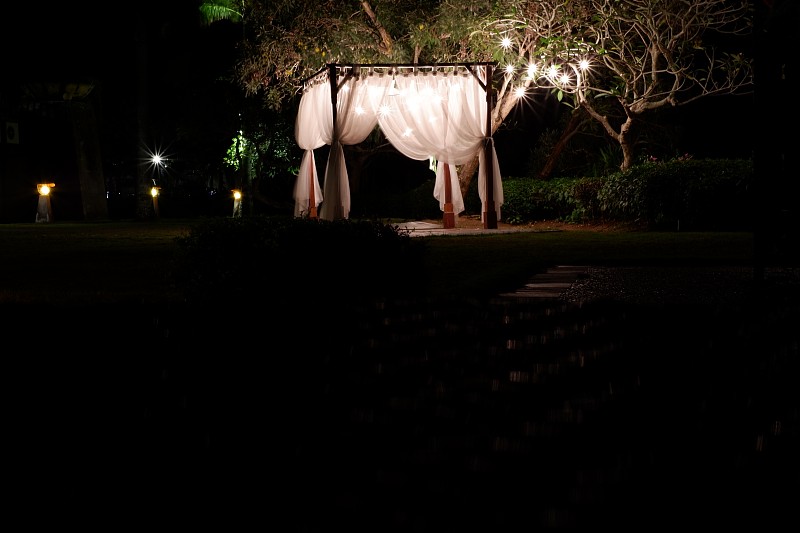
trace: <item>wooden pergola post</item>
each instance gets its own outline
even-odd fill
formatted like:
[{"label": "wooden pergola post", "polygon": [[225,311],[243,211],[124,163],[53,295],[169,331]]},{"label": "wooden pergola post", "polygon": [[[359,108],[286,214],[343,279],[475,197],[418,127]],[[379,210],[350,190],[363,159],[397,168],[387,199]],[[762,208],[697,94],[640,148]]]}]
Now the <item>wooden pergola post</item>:
[{"label": "wooden pergola post", "polygon": [[497,215],[495,207],[494,194],[494,178],[493,169],[494,163],[492,155],[493,154],[492,131],[492,120],[493,90],[492,81],[493,71],[491,63],[485,66],[486,78],[486,101],[487,105],[486,126],[486,132],[484,161],[486,174],[485,209],[483,215],[484,229],[497,229]]},{"label": "wooden pergola post", "polygon": [[318,219],[315,194],[314,166],[314,162],[312,158],[312,164],[309,168],[309,194],[308,217],[311,219]]},{"label": "wooden pergola post", "polygon": [[[336,63],[329,64],[329,80],[331,91],[332,125],[332,135],[331,150],[335,150],[335,145],[339,144],[339,133],[337,125],[338,117],[337,118],[338,89],[337,70],[338,68]],[[325,198],[334,203],[332,212],[333,220],[344,219],[344,211],[342,203],[340,183],[341,178],[336,167],[330,176],[326,171],[326,179],[336,176],[334,186],[325,191]],[[327,164],[330,165],[330,156]],[[338,163],[338,159],[334,162]],[[331,192],[335,193],[332,196]]]},{"label": "wooden pergola post", "polygon": [[452,196],[452,189],[450,172],[448,163],[444,163],[445,196],[443,219],[443,229],[450,229],[455,228],[455,214],[453,209]]}]

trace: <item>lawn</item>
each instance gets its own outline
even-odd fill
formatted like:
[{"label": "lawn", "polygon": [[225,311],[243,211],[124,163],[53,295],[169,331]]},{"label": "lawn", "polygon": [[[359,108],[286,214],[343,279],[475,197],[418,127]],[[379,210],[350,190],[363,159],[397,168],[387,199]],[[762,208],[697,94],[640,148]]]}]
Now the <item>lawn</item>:
[{"label": "lawn", "polygon": [[[135,303],[158,304],[180,301],[182,296],[175,288],[173,261],[178,250],[177,238],[187,235],[196,221],[162,219],[150,222],[118,221],[82,223],[12,224],[0,225],[0,303],[56,304]],[[588,229],[568,231],[537,231],[513,233],[423,237],[426,250],[420,267],[429,283],[427,290],[430,295],[476,295],[497,293],[518,287],[534,273],[556,264],[596,265],[631,265],[654,264],[679,265],[753,265],[753,234],[745,232],[714,233],[622,231],[595,231]],[[371,265],[391,276],[402,276],[408,273],[392,271],[392,265]]]},{"label": "lawn", "polygon": [[557,232],[527,232],[504,234],[450,237],[428,237],[427,267],[436,287],[444,292],[478,291],[488,293],[495,293],[518,288],[534,273],[553,265],[753,265],[753,233],[694,233],[627,231],[600,232],[588,230]]},{"label": "lawn", "polygon": [[[551,525],[554,514],[584,525],[650,524],[695,519],[716,524],[734,521],[734,508],[769,524],[793,517],[797,460],[797,303],[780,298],[752,308],[654,307],[604,302],[575,306],[510,299],[398,300],[354,311],[333,298],[291,299],[224,299],[209,307],[189,305],[173,285],[177,238],[188,234],[196,221],[163,220],[147,223],[121,222],[0,225],[0,305],[9,418],[12,503],[34,518],[45,501],[50,516],[106,519],[98,510],[130,517],[144,509],[165,507],[202,521],[209,509],[262,509],[265,501],[281,506],[273,515],[291,521],[311,507],[310,523],[343,519],[381,524],[409,515],[443,530],[470,529],[475,519],[502,519],[501,531],[513,522]],[[572,230],[421,237],[426,250],[419,264],[432,294],[466,295],[499,292],[519,286],[537,271],[556,264],[611,265],[753,265],[752,233],[672,233]],[[396,276],[409,275],[388,265],[366,263],[364,269]],[[266,274],[257,281],[287,291],[287,284]],[[311,283],[332,283],[322,267]]]},{"label": "lawn", "polygon": [[189,232],[190,222],[162,220],[155,222],[41,223],[0,225],[0,302],[42,304],[149,302],[165,301],[176,297],[169,284],[170,261],[176,250],[176,238]]}]

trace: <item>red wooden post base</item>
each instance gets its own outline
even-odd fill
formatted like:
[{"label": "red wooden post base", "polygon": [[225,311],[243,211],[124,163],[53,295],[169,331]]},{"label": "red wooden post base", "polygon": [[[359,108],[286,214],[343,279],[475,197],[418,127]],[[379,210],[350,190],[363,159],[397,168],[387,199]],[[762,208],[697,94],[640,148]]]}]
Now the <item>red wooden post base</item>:
[{"label": "red wooden post base", "polygon": [[498,229],[497,220],[497,215],[496,211],[492,210],[484,212],[483,217],[484,225],[484,229]]},{"label": "red wooden post base", "polygon": [[444,229],[450,229],[455,228],[455,214],[453,210],[453,203],[444,203],[443,226]]}]

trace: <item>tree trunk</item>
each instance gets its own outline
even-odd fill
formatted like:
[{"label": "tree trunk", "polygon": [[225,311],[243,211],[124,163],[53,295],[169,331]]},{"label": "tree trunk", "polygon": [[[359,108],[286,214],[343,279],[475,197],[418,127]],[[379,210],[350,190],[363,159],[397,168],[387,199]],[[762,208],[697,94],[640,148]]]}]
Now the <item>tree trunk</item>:
[{"label": "tree trunk", "polygon": [[633,115],[629,114],[626,107],[626,121],[621,125],[618,139],[623,155],[623,160],[620,167],[621,172],[630,168],[633,164],[634,154],[633,150],[634,146],[634,120]]},{"label": "tree trunk", "polygon": [[136,62],[138,79],[137,90],[137,115],[139,148],[140,160],[137,165],[136,207],[135,218],[139,220],[147,220],[155,217],[155,211],[153,201],[150,191],[153,186],[149,171],[150,167],[146,160],[147,132],[148,93],[147,88],[147,30],[144,15],[139,14],[137,23],[136,40]]},{"label": "tree trunk", "polygon": [[458,179],[463,199],[466,198],[472,181],[473,177],[477,172],[479,164],[479,156],[476,154],[470,161],[462,166],[458,171]]},{"label": "tree trunk", "polygon": [[635,136],[634,127],[635,123],[634,116],[626,105],[621,100],[620,102],[626,114],[626,119],[621,125],[619,131],[616,131],[606,115],[599,113],[587,100],[581,101],[581,106],[592,118],[600,123],[608,135],[618,143],[622,151],[623,159],[619,170],[624,171],[628,169],[632,166],[634,158],[634,154],[633,150],[635,142]]},{"label": "tree trunk", "polygon": [[578,133],[587,120],[579,108],[572,111],[569,121],[547,158],[543,167],[538,174],[538,179],[545,180],[549,179],[557,163],[572,137]]},{"label": "tree trunk", "polygon": [[108,208],[97,124],[94,107],[91,101],[85,101],[77,102],[73,100],[70,103],[70,112],[73,125],[78,166],[78,173],[83,211],[84,220],[102,220],[108,218]]}]

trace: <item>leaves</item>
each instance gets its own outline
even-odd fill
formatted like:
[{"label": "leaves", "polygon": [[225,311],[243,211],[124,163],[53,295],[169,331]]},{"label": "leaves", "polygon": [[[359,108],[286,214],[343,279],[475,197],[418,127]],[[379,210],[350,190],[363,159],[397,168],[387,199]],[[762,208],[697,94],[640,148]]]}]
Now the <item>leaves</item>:
[{"label": "leaves", "polygon": [[245,1],[241,0],[216,0],[212,2],[204,2],[200,5],[199,9],[202,16],[202,21],[206,24],[211,24],[218,21],[227,20],[234,22],[241,22],[243,16],[242,7]]},{"label": "leaves", "polygon": [[[455,2],[399,0],[344,2],[336,0],[228,0],[208,3],[240,11],[246,29],[236,73],[248,96],[261,95],[273,110],[295,101],[304,80],[328,63],[419,63],[492,61],[515,69],[509,74],[497,68],[497,94],[493,130],[497,129],[514,105],[514,87],[524,85],[553,90],[558,102],[573,107],[582,106],[604,127],[609,138],[626,146],[623,168],[632,161],[628,148],[634,145],[630,121],[661,106],[680,106],[707,95],[744,93],[752,88],[752,58],[736,47],[747,49],[752,28],[747,0],[701,0],[697,2],[654,2],[647,0],[540,0],[536,2],[517,0]],[[610,124],[601,99],[617,107],[616,115],[628,117],[625,124]],[[579,72],[575,65],[581,59],[593,60],[589,70]],[[535,61],[543,74],[528,75],[528,64]],[[221,16],[227,12],[206,8],[209,16]],[[510,49],[499,46],[504,36],[512,42]],[[693,48],[692,43],[703,42],[701,49]]]}]

